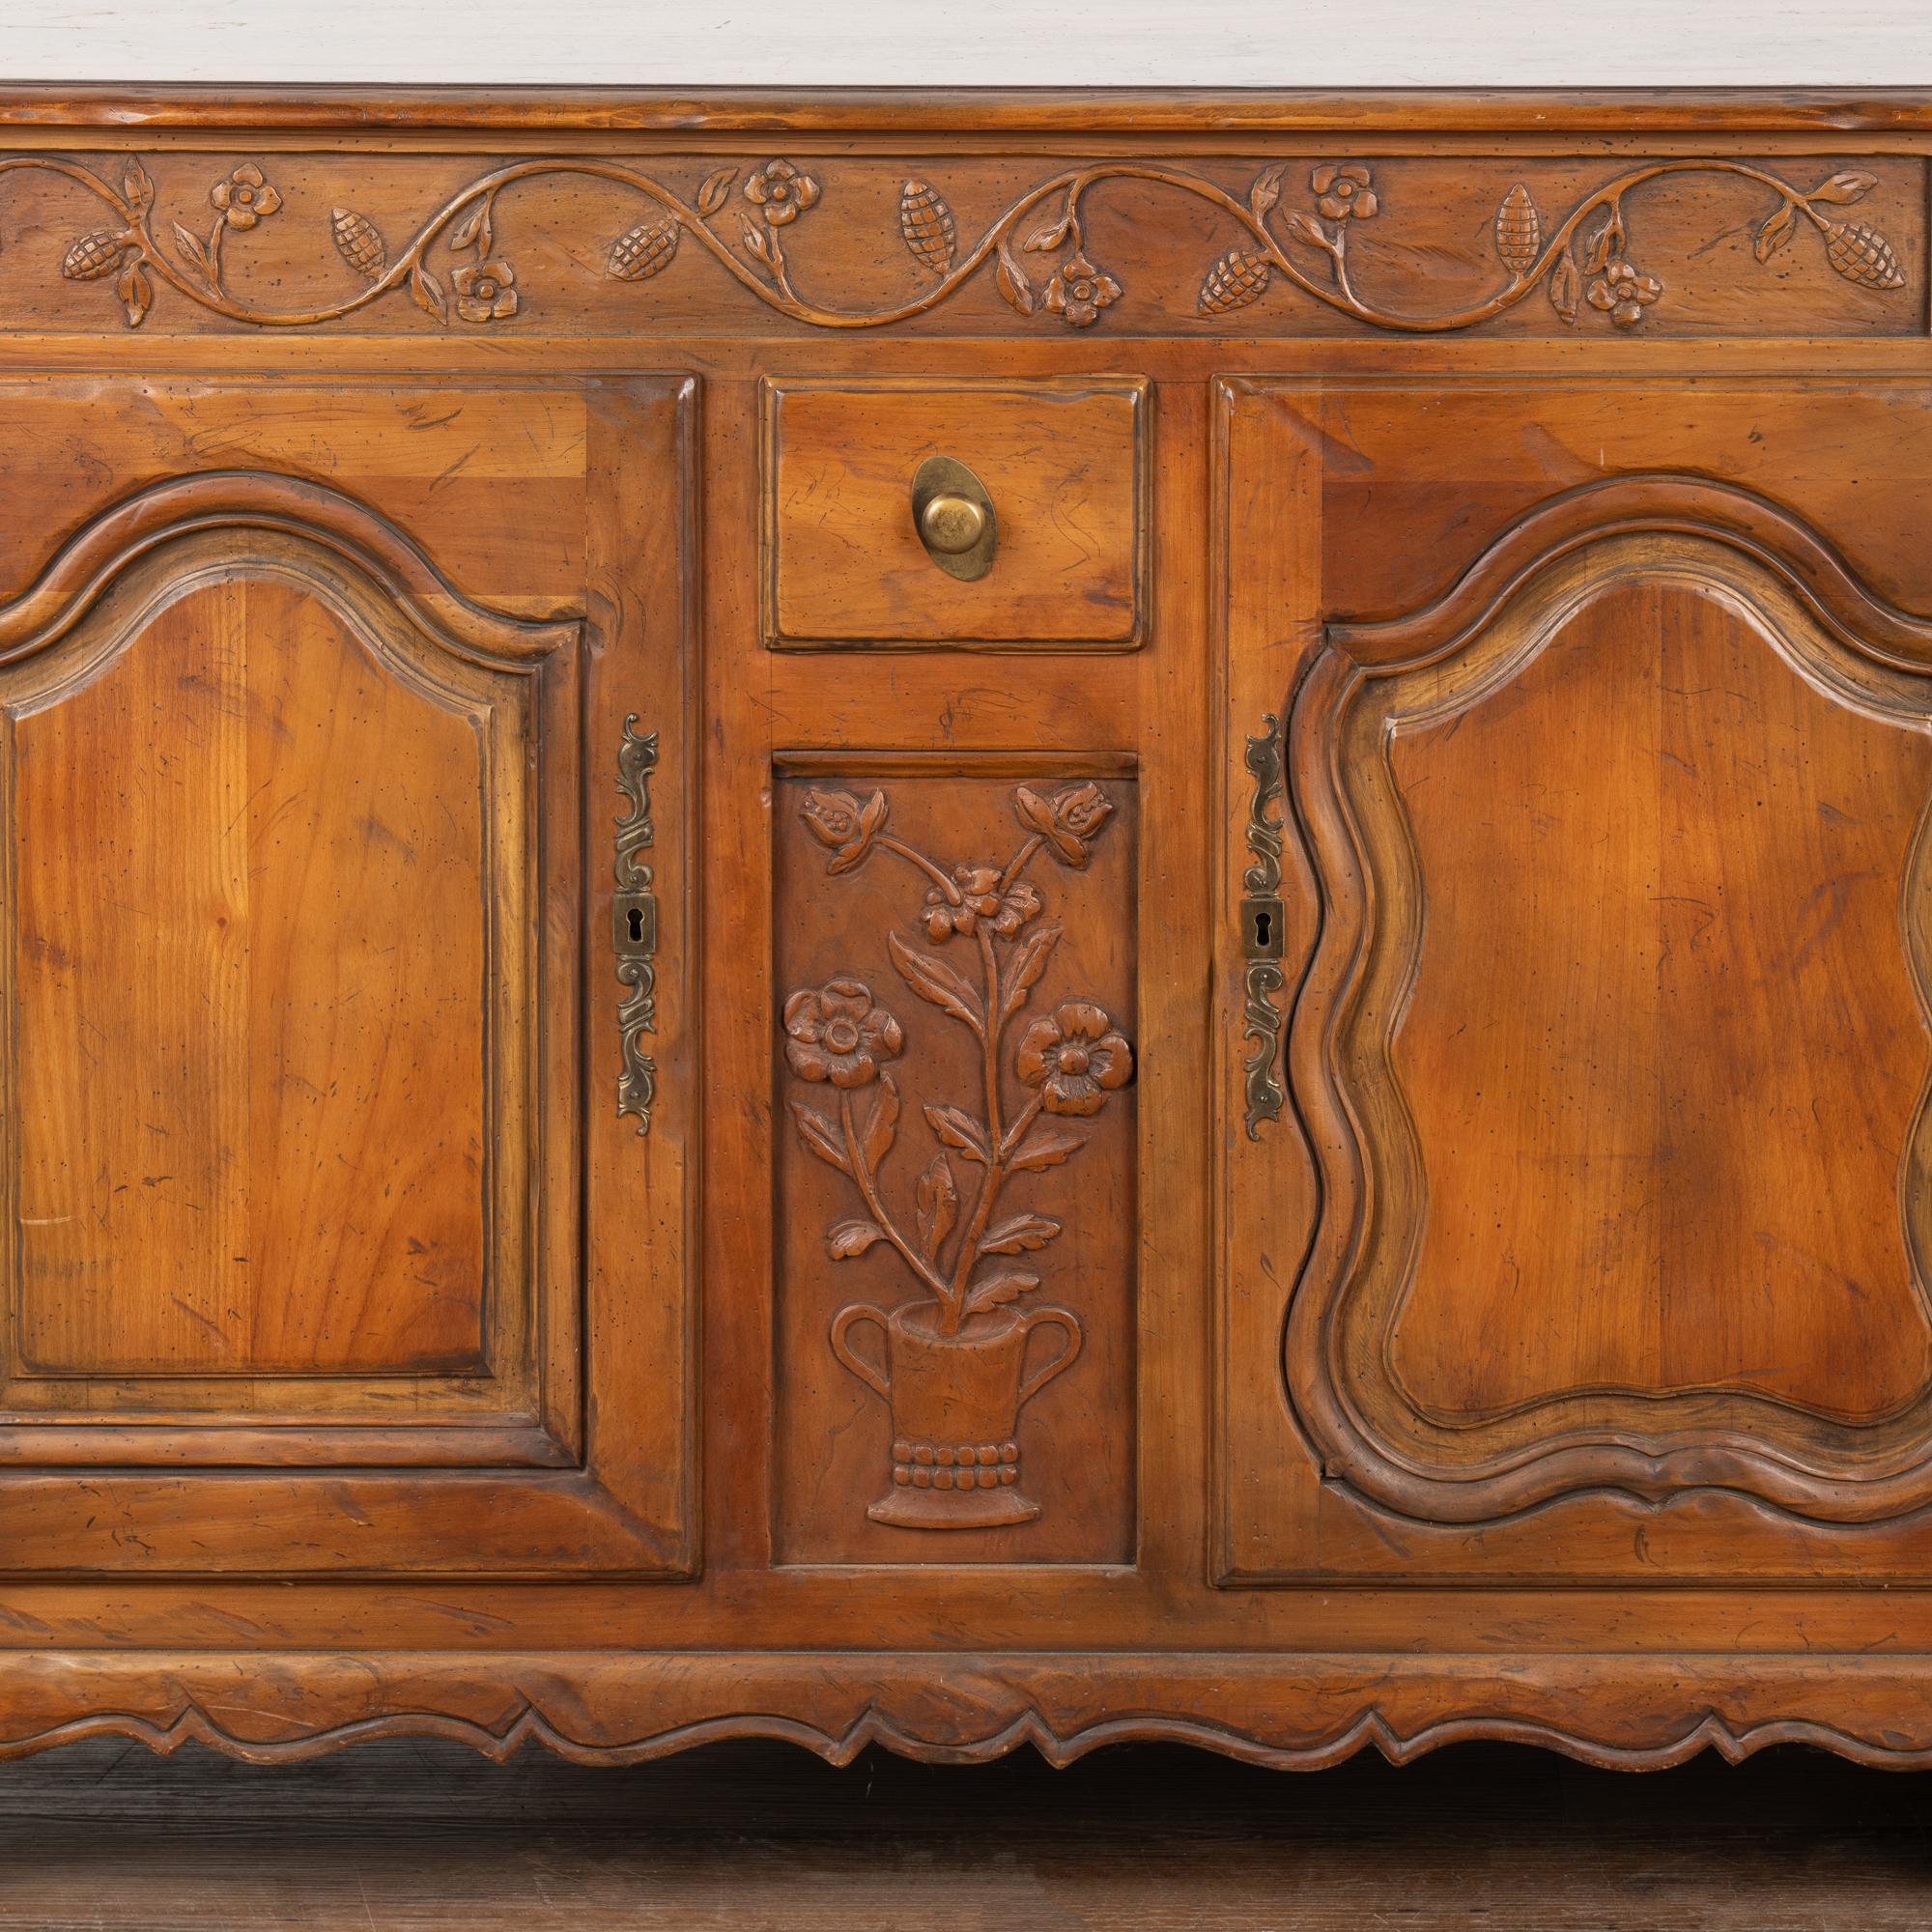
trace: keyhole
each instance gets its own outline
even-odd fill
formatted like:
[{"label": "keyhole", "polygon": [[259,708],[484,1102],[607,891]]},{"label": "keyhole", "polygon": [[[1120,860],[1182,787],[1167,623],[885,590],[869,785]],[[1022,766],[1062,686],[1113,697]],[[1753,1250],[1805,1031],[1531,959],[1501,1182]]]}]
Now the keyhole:
[{"label": "keyhole", "polygon": [[1272,917],[1270,911],[1264,909],[1256,911],[1254,918],[1254,945],[1257,952],[1267,952],[1271,944],[1271,924]]},{"label": "keyhole", "polygon": [[633,944],[640,944],[643,936],[643,917],[640,909],[634,906],[628,909],[629,937]]}]

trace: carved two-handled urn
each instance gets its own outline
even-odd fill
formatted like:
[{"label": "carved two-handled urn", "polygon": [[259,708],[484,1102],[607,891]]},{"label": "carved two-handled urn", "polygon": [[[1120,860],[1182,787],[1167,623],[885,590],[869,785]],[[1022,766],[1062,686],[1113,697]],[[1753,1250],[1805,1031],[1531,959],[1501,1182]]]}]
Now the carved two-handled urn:
[{"label": "carved two-handled urn", "polygon": [[[1040,1508],[1022,1492],[1017,1428],[1019,1412],[1030,1400],[1074,1362],[1084,1340],[1078,1320],[1065,1309],[998,1307],[966,1317],[953,1333],[945,1332],[943,1304],[932,1300],[905,1304],[889,1314],[867,1303],[848,1305],[833,1321],[830,1342],[839,1361],[888,1404],[893,1427],[891,1488],[867,1511],[871,1520],[903,1527],[943,1529],[1009,1525],[1032,1520]],[[876,1365],[854,1348],[849,1330],[863,1323],[876,1323],[886,1334],[885,1359]],[[1057,1327],[1066,1338],[1058,1352],[1028,1371],[1030,1336],[1039,1327]]]}]

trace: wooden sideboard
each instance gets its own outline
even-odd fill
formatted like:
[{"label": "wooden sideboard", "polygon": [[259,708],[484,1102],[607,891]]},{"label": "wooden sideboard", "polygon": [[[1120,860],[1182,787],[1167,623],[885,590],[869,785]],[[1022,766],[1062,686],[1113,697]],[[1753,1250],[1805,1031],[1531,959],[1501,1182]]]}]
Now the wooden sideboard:
[{"label": "wooden sideboard", "polygon": [[0,1752],[107,1733],[270,1760],[401,1733],[616,1761],[744,1732],[954,1760],[1166,1736],[1291,1766],[1496,1736],[1634,1767],[1800,1739],[1880,1763],[1932,1765],[1932,96],[729,96],[13,90],[0,99]]}]

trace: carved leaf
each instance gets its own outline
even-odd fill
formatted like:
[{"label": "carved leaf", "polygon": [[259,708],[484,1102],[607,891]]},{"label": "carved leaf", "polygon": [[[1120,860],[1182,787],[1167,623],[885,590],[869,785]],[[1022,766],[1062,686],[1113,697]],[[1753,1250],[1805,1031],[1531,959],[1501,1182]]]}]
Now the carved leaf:
[{"label": "carved leaf", "polygon": [[1500,259],[1516,274],[1522,275],[1534,265],[1541,247],[1540,214],[1525,184],[1518,183],[1512,186],[1499,206],[1494,226],[1495,242]]},{"label": "carved leaf", "polygon": [[373,222],[355,211],[338,207],[331,211],[331,232],[337,249],[352,269],[368,280],[378,279],[387,265],[387,249],[385,241]]},{"label": "carved leaf", "polygon": [[884,1231],[870,1221],[852,1218],[836,1224],[828,1231],[827,1239],[828,1251],[832,1259],[838,1260],[852,1258],[862,1254],[874,1243],[885,1238]]},{"label": "carved leaf", "polygon": [[1198,295],[1197,309],[1203,315],[1214,315],[1244,306],[1258,299],[1269,287],[1270,268],[1264,256],[1236,247],[1218,259],[1209,269]]},{"label": "carved leaf", "polygon": [[211,261],[206,247],[200,239],[178,220],[171,225],[178,250],[194,270],[206,279],[213,279]]},{"label": "carved leaf", "polygon": [[1252,185],[1249,198],[1250,212],[1258,221],[1263,220],[1278,203],[1286,164],[1276,164],[1261,172]]},{"label": "carved leaf", "polygon": [[893,1144],[902,1105],[896,1086],[889,1072],[882,1072],[878,1082],[876,1095],[860,1135],[860,1145],[867,1167],[875,1171]]},{"label": "carved leaf", "polygon": [[611,243],[607,260],[607,272],[612,278],[627,281],[639,281],[651,277],[668,266],[675,253],[681,233],[677,220],[668,215],[639,222]]},{"label": "carved leaf", "polygon": [[84,236],[72,243],[62,260],[61,272],[64,277],[77,281],[98,279],[114,271],[120,264],[126,244],[123,237],[111,231],[98,231]]},{"label": "carved leaf", "polygon": [[1325,249],[1331,245],[1326,232],[1316,218],[1299,210],[1287,215],[1287,226],[1290,233],[1294,238]]},{"label": "carved leaf", "polygon": [[412,267],[410,278],[410,288],[412,298],[423,311],[434,319],[446,324],[449,318],[446,295],[439,278],[419,264]]},{"label": "carved leaf", "polygon": [[985,1234],[980,1244],[981,1253],[1012,1254],[1041,1248],[1062,1233],[1062,1224],[1048,1217],[1031,1213],[1023,1213],[996,1225]]},{"label": "carved leaf", "polygon": [[993,1273],[969,1290],[963,1312],[968,1315],[992,1307],[1010,1303],[1021,1293],[1038,1288],[1040,1277],[1028,1269],[1007,1268]]},{"label": "carved leaf", "polygon": [[1039,1124],[1031,1131],[1009,1163],[1010,1171],[1033,1171],[1063,1163],[1070,1154],[1086,1145],[1088,1136],[1058,1127]]},{"label": "carved leaf", "polygon": [[137,259],[124,270],[117,284],[117,292],[124,305],[128,327],[138,327],[153,305],[152,283],[141,262]]},{"label": "carved leaf", "polygon": [[1881,233],[1867,224],[1833,224],[1827,228],[1827,256],[1834,270],[1854,284],[1876,289],[1894,289],[1904,286],[1905,279],[1890,244]]},{"label": "carved leaf", "polygon": [[1047,221],[1031,232],[1021,245],[1026,252],[1050,252],[1061,247],[1069,235],[1071,227],[1070,210],[1058,218]]},{"label": "carved leaf", "polygon": [[491,252],[494,240],[490,202],[487,196],[451,237],[449,245],[452,252],[462,253],[480,246],[480,252],[486,256]]},{"label": "carved leaf", "polygon": [[838,1134],[831,1122],[801,1102],[791,1101],[791,1107],[801,1140],[810,1151],[841,1172],[849,1175],[851,1170]]},{"label": "carved leaf", "polygon": [[989,1164],[989,1150],[980,1124],[956,1107],[926,1105],[923,1109],[924,1118],[934,1133],[945,1145],[964,1152],[982,1165]]},{"label": "carved leaf", "polygon": [[899,209],[900,230],[907,247],[917,261],[933,274],[943,276],[951,270],[954,256],[956,233],[954,218],[947,203],[928,184],[910,178],[902,186]]},{"label": "carved leaf", "polygon": [[1001,1024],[1009,1018],[1025,1005],[1028,992],[1042,977],[1063,932],[1063,927],[1055,925],[1037,928],[1017,950],[1004,984],[1001,1005]]},{"label": "carved leaf", "polygon": [[1593,274],[1601,273],[1611,261],[1622,256],[1626,243],[1625,228],[1619,211],[1612,210],[1605,221],[1594,234],[1586,250],[1584,271]]},{"label": "carved leaf", "polygon": [[1574,256],[1566,248],[1553,269],[1548,286],[1548,297],[1553,308],[1566,323],[1576,323],[1580,293],[1580,278]]},{"label": "carved leaf", "polygon": [[980,1033],[983,1032],[984,1018],[978,997],[969,984],[953,968],[935,956],[914,951],[893,934],[888,937],[889,952],[895,966],[917,993]]},{"label": "carved leaf", "polygon": [[959,1197],[950,1165],[943,1151],[936,1154],[923,1175],[918,1185],[916,1217],[922,1254],[930,1262],[956,1222]]},{"label": "carved leaf", "polygon": [[776,270],[780,256],[776,234],[754,222],[749,217],[741,216],[742,241],[746,251],[769,270]]},{"label": "carved leaf", "polygon": [[143,165],[137,157],[130,157],[124,168],[123,186],[124,197],[132,211],[140,212],[152,206],[155,193],[154,185]]},{"label": "carved leaf", "polygon": [[1036,300],[1030,282],[1003,242],[1000,247],[996,278],[996,285],[1001,296],[1022,316],[1030,316],[1035,312]]},{"label": "carved leaf", "polygon": [[1807,199],[1834,204],[1850,204],[1862,198],[1877,183],[1877,176],[1861,170],[1848,170],[1836,174],[1811,191]]},{"label": "carved leaf", "polygon": [[738,167],[732,165],[719,169],[705,179],[698,191],[696,205],[700,215],[708,216],[716,213],[724,205],[738,176]]},{"label": "carved leaf", "polygon": [[1785,203],[1760,225],[1754,237],[1753,249],[1756,260],[1761,263],[1789,242],[1795,232],[1797,216],[1795,206]]}]

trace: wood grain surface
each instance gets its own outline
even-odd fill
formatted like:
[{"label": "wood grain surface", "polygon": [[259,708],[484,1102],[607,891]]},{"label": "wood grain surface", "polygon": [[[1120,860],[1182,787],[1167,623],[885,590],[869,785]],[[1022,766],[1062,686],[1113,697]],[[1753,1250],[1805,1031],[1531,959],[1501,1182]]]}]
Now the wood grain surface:
[{"label": "wood grain surface", "polygon": [[[1800,1742],[1906,1767],[1932,1755],[1932,1352],[1927,1321],[1932,598],[1921,506],[1932,465],[1925,97],[1099,96],[259,93],[199,99],[143,83],[0,100],[0,1134],[10,1265],[0,1317],[0,1756],[104,1736],[282,1762],[409,1736],[621,1765],[743,1733],[957,1760],[1157,1738],[1303,1768],[1490,1737],[1645,1768]],[[977,469],[1002,527],[990,576],[943,576],[913,536],[913,474],[934,453]]]}]

